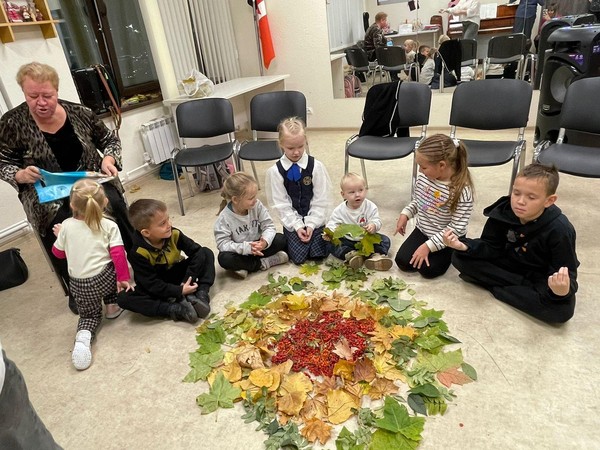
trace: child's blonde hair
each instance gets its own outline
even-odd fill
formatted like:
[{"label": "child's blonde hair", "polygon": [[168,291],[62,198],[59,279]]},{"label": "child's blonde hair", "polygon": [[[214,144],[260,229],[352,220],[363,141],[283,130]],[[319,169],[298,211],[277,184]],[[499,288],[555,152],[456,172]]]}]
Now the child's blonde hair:
[{"label": "child's blonde hair", "polygon": [[71,189],[70,200],[70,205],[73,212],[73,216],[77,218],[82,218],[91,230],[96,231],[100,230],[100,224],[102,219],[105,206],[107,202],[105,193],[103,187],[97,182],[87,179],[81,179],[76,182]]},{"label": "child's blonde hair", "polygon": [[256,180],[251,176],[243,172],[236,172],[227,177],[223,183],[223,187],[221,191],[221,195],[224,199],[220,206],[219,213],[223,210],[229,201],[234,197],[242,198],[245,197],[248,191],[251,186],[258,186]]},{"label": "child's blonde hair", "polygon": [[358,174],[351,172],[348,173],[342,176],[340,183],[340,187],[342,191],[346,188],[345,187],[346,183],[354,181],[359,182],[361,182],[364,187],[366,187],[366,182],[364,178]]},{"label": "child's blonde hair", "polygon": [[412,39],[407,39],[404,41],[404,45],[405,49],[407,46],[409,49],[409,51],[416,51],[418,47],[418,42]]},{"label": "child's blonde hair", "polygon": [[468,185],[473,191],[473,185],[471,176],[468,167],[467,149],[462,142],[455,140],[444,134],[435,134],[425,139],[418,147],[417,153],[424,157],[429,162],[436,163],[444,161],[454,170],[449,183],[450,197],[447,203],[451,212],[455,212],[462,192]]},{"label": "child's blonde hair", "polygon": [[[280,146],[283,146],[283,141],[286,137],[291,136],[303,135],[306,139],[306,127],[304,122],[301,118],[297,117],[290,117],[284,119],[279,123],[278,128],[278,141]],[[309,142],[306,140],[306,146]]]}]

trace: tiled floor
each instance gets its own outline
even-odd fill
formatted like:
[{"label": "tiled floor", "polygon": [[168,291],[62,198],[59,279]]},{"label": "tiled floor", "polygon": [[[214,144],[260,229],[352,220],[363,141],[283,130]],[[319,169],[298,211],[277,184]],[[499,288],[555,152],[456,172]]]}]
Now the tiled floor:
[{"label": "tiled floor", "polygon": [[[20,246],[32,274],[25,285],[0,293],[0,337],[9,357],[15,361],[27,380],[32,402],[58,442],[67,449],[262,449],[265,436],[240,420],[241,406],[202,417],[194,398],[206,390],[206,385],[181,383],[187,372],[188,353],[196,348],[194,328],[189,324],[164,320],[153,320],[126,312],[117,320],[105,322],[93,347],[94,361],[88,371],[76,372],[70,360],[76,321],[33,236],[3,246]],[[462,341],[461,347],[466,360],[478,370],[479,381],[456,389],[457,396],[444,416],[427,417],[422,449],[594,449],[600,440],[597,376],[600,371],[600,332],[596,320],[594,286],[600,285],[596,227],[600,219],[596,193],[597,181],[562,175],[558,203],[577,228],[580,265],[578,303],[573,320],[562,326],[550,326],[539,322],[493,299],[486,291],[460,281],[453,267],[441,278],[429,281],[393,268],[389,274],[411,282],[419,297],[435,309],[442,309],[452,334]],[[128,193],[128,198],[154,197],[166,200],[175,225],[202,244],[215,249],[212,227],[221,200],[218,192],[201,193],[185,200],[187,215],[180,217],[173,182],[152,179],[135,182],[139,190]],[[392,236],[398,212],[409,201],[411,162],[407,159],[383,163],[367,162],[371,199],[379,205],[386,234]],[[484,222],[481,210],[508,191],[509,166],[472,169],[476,185],[476,204],[468,235],[477,236]],[[326,164],[334,184],[332,195],[340,201],[337,185],[343,171],[343,145],[350,132],[314,131],[309,133],[311,153]],[[267,280],[263,271],[239,282],[219,269],[212,293],[214,311],[222,312],[227,302],[239,303]],[[297,267],[291,265],[279,267],[284,274],[297,274]],[[403,238],[394,235],[392,250],[395,254]],[[270,163],[257,164],[261,178]],[[351,170],[360,171],[359,161],[351,160]]]}]

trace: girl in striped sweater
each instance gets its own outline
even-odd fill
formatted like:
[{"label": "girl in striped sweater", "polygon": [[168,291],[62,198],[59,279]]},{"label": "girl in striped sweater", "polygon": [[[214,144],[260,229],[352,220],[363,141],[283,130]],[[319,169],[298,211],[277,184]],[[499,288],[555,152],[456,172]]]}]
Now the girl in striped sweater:
[{"label": "girl in striped sweater", "polygon": [[442,134],[436,134],[425,139],[417,149],[415,157],[420,169],[415,185],[413,200],[402,211],[397,223],[396,232],[405,235],[407,222],[412,218],[416,218],[416,227],[401,246],[395,258],[396,263],[402,271],[418,271],[424,278],[434,278],[445,273],[451,263],[452,249],[446,247],[443,241],[444,230],[451,229],[458,236],[464,236],[473,207],[473,185],[467,162],[467,150],[463,143]]}]

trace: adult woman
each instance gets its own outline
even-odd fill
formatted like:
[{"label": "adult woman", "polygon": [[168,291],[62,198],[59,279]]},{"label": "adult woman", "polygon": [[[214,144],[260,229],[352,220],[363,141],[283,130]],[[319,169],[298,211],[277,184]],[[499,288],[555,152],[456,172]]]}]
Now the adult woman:
[{"label": "adult woman", "polygon": [[[52,255],[51,248],[55,239],[51,228],[71,215],[67,199],[45,203],[40,203],[33,183],[41,178],[39,168],[54,172],[81,170],[100,171],[116,178],[104,186],[110,205],[109,211],[119,226],[126,248],[130,247],[132,228],[127,218],[127,210],[122,193],[123,188],[118,178],[118,171],[121,167],[121,145],[119,140],[89,108],[58,98],[59,77],[55,69],[45,64],[34,62],[21,66],[16,77],[25,97],[25,102],[5,113],[0,120],[0,178],[10,184],[16,189],[29,221],[39,234],[57,272],[68,287],[68,275],[66,264]],[[70,295],[69,307],[76,311]]]}]

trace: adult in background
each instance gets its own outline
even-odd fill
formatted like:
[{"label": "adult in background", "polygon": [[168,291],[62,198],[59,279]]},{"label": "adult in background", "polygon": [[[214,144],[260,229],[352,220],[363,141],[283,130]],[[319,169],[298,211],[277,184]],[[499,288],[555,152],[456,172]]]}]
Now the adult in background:
[{"label": "adult in background", "polygon": [[369,61],[373,61],[376,59],[375,50],[378,47],[386,46],[387,42],[387,38],[385,36],[385,30],[389,28],[388,26],[387,19],[388,15],[383,12],[378,12],[375,17],[375,22],[366,30],[364,40],[364,48],[367,54]]},{"label": "adult in background", "polygon": [[463,39],[477,39],[477,37],[480,25],[480,4],[479,0],[460,0],[453,5],[439,11],[441,13],[447,13],[458,17],[462,23],[463,33]]},{"label": "adult in background", "polygon": [[[103,185],[109,202],[108,213],[118,224],[126,249],[130,248],[133,229],[129,222],[121,184],[118,178],[118,172],[121,168],[121,144],[119,138],[87,107],[58,98],[59,77],[55,69],[49,65],[34,62],[21,66],[16,77],[26,101],[5,113],[0,120],[0,178],[15,188],[30,223],[38,233],[58,275],[69,285],[69,278],[66,261],[55,258],[51,250],[55,237],[52,231],[53,226],[71,216],[68,198],[41,204],[33,184],[41,178],[39,168],[52,172],[61,172],[82,170],[103,172],[116,178]],[[73,312],[77,312],[73,298],[69,294],[69,306]]]},{"label": "adult in background", "polygon": [[[538,5],[544,7],[544,0],[520,0],[515,15],[515,21],[513,27],[513,33],[523,33],[529,40],[531,37],[532,30],[536,19]],[[509,0],[509,4],[515,3],[516,0]]]}]

